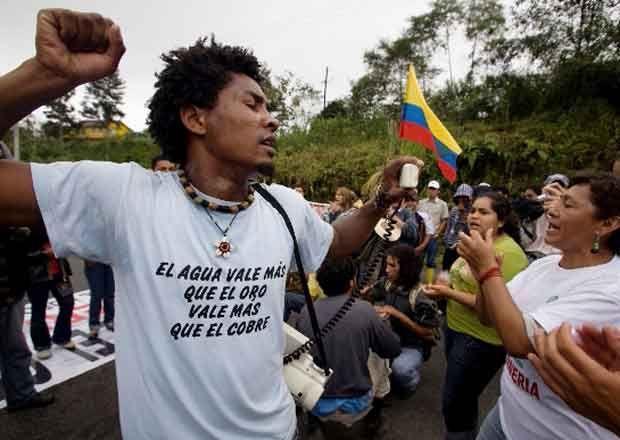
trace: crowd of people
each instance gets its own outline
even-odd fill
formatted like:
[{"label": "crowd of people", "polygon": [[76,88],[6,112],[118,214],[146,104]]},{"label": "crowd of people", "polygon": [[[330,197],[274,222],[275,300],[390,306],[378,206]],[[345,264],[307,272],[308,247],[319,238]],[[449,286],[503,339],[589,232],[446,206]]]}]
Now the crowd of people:
[{"label": "crowd of people", "polygon": [[[91,291],[90,337],[97,338],[102,325],[116,335],[120,423],[124,438],[300,439],[310,423],[318,425],[329,438],[343,438],[365,423],[380,421],[382,404],[392,392],[408,399],[424,381],[421,365],[443,347],[447,366],[442,392],[442,411],[447,440],[555,439],[576,438],[613,439],[620,435],[620,194],[619,160],[608,173],[553,174],[513,198],[501,186],[459,184],[449,204],[440,198],[441,182],[431,179],[422,191],[398,187],[399,172],[404,164],[423,165],[416,157],[402,157],[389,162],[369,200],[359,201],[351,189],[339,187],[325,217],[319,217],[303,197],[303,189],[255,183],[257,175],[272,176],[278,121],[268,112],[258,61],[248,50],[199,39],[194,45],[166,53],[149,106],[149,131],[162,150],[149,171],[135,164],[92,163],[23,164],[12,160],[3,146],[0,168],[0,366],[10,412],[49,405],[53,397],[35,392],[29,368],[30,354],[21,332],[26,291],[32,305],[31,335],[38,359],[50,358],[52,342],[70,350],[73,297],[67,256],[82,257]],[[114,73],[125,50],[119,26],[98,15],[54,9],[39,12],[35,56],[0,78],[0,135],[33,110],[82,84]],[[333,371],[309,418],[298,416],[282,372],[284,345],[283,319],[313,339],[317,323],[324,342],[313,347],[314,361]],[[478,424],[480,394],[501,368],[501,397],[479,428]],[[297,272],[292,256],[297,246],[310,280],[298,279],[285,295],[288,272]],[[51,291],[61,309],[51,337],[45,321],[45,307]],[[309,300],[299,285],[311,280],[321,292]],[[273,196],[286,214],[284,218],[269,199]],[[373,266],[371,278],[359,275]],[[291,223],[295,245],[285,227]]]},{"label": "crowd of people", "polygon": [[[429,221],[431,213],[418,209],[417,194],[408,194],[402,203],[391,208],[401,233],[397,241],[389,244],[382,263],[384,276],[371,285],[361,286],[359,299],[369,301],[400,338],[402,352],[389,360],[385,367],[394,391],[413,390],[419,385],[424,342],[433,340],[431,329],[415,323],[416,296],[448,301],[443,334],[447,368],[443,388],[442,409],[447,439],[562,438],[614,438],[618,431],[618,413],[591,383],[586,389],[584,372],[578,376],[574,366],[550,363],[549,345],[559,337],[561,328],[573,328],[573,336],[563,340],[588,368],[599,368],[597,378],[609,380],[618,372],[618,333],[620,273],[619,244],[620,236],[620,182],[617,175],[600,173],[577,173],[571,180],[563,174],[552,174],[513,198],[487,184],[473,186],[463,183],[456,187],[451,210],[441,208],[439,227],[444,236],[434,234],[434,224]],[[478,401],[482,391],[502,367],[502,395],[478,432]],[[422,282],[430,253],[436,259],[435,249],[420,253],[420,243],[428,244],[430,235],[444,243],[442,268],[447,271],[435,274],[431,283]],[[342,352],[334,361],[334,368],[349,371],[353,363],[367,370],[366,376],[377,382],[385,381],[385,375],[376,374],[376,362],[351,357],[346,360]],[[579,387],[593,399],[597,393],[597,417],[591,408],[585,415],[582,402],[569,394]],[[570,377],[579,378],[581,383],[573,384],[552,369],[559,367]],[[430,181],[428,188],[439,204],[437,182]],[[337,418],[354,410],[331,407]],[[555,341],[552,347],[554,358],[560,355]],[[325,339],[332,345],[336,337],[328,334]],[[425,219],[414,220],[420,210]],[[340,389],[339,400],[348,391]],[[306,335],[313,336],[306,325]],[[601,411],[607,418],[603,424]]]}]

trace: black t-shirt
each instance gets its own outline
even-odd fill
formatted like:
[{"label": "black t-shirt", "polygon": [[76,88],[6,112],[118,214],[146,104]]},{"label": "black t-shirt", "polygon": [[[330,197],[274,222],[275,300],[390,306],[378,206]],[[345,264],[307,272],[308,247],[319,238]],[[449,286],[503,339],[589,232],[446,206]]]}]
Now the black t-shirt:
[{"label": "black t-shirt", "polygon": [[0,306],[8,306],[20,301],[23,297],[28,284],[28,264],[27,260],[28,244],[30,237],[30,231],[26,228],[4,228],[0,230]]},{"label": "black t-shirt", "polygon": [[47,235],[44,229],[23,227],[0,228],[0,306],[9,306],[18,302],[24,297],[26,291],[33,282],[32,271],[34,266],[43,264],[43,271],[47,271],[47,256],[33,257],[47,240]]},{"label": "black t-shirt", "polygon": [[[371,295],[372,301],[376,304],[390,305],[402,313],[414,322],[415,322],[413,309],[410,300],[410,290],[405,290],[402,286],[397,286],[383,278],[374,285]],[[405,347],[418,347],[422,344],[422,340],[408,327],[397,318],[390,316],[390,324],[395,333],[400,337],[401,345]]]}]

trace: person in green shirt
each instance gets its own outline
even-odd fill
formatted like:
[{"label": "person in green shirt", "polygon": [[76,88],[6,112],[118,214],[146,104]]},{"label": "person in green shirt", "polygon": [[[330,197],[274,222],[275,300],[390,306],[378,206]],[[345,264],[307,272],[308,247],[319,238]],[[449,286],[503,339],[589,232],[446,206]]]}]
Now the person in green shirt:
[{"label": "person in green shirt", "polygon": [[[434,284],[424,287],[428,297],[448,299],[447,325],[444,330],[447,362],[445,382],[443,392],[442,410],[446,427],[446,439],[472,440],[476,438],[478,417],[478,400],[481,393],[502,365],[506,354],[496,330],[481,323],[475,311],[476,298],[480,291],[478,280],[486,274],[474,274],[465,260],[459,257],[450,268],[449,284]],[[467,219],[470,231],[475,230],[484,236],[489,229],[494,230],[494,247],[501,270],[502,278],[507,282],[527,266],[527,258],[519,244],[519,235],[517,219],[513,213],[508,199],[496,192],[486,192],[475,199]]]}]

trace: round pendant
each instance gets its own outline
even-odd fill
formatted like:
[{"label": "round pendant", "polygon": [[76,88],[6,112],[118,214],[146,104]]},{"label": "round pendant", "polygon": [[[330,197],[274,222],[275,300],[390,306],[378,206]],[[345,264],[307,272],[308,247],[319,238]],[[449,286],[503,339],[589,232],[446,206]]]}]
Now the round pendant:
[{"label": "round pendant", "polygon": [[224,236],[221,240],[215,243],[216,252],[215,252],[217,256],[228,257],[228,255],[232,252],[233,248],[233,247],[226,236]]}]

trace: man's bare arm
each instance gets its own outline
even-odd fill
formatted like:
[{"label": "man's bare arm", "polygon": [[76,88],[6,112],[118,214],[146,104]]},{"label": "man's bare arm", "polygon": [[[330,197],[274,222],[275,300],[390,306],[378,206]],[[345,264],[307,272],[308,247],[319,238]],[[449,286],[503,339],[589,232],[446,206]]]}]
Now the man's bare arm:
[{"label": "man's bare arm", "polygon": [[372,232],[375,225],[384,214],[389,206],[396,201],[400,201],[408,191],[398,186],[401,167],[408,162],[414,164],[421,168],[425,163],[414,157],[409,156],[399,158],[392,161],[385,167],[382,179],[382,191],[379,195],[380,203],[372,200],[359,209],[349,215],[339,217],[333,224],[334,236],[329,253],[330,257],[340,257],[349,256],[363,245]]},{"label": "man's bare arm", "polygon": [[360,248],[370,235],[374,227],[384,213],[384,210],[377,209],[370,204],[366,204],[359,209],[343,218],[339,218],[332,224],[334,231],[334,236],[330,250],[330,257],[342,257],[351,255]]},{"label": "man's bare arm", "polygon": [[94,13],[79,13],[63,9],[49,9],[38,12],[35,41],[36,55],[27,60],[14,70],[0,77],[0,138],[14,124],[37,108],[66,93],[81,84],[99,79],[112,74],[117,68],[125,49],[120,30],[111,20]]},{"label": "man's bare arm", "polygon": [[41,225],[42,221],[33,188],[30,166],[28,164],[7,160],[0,160],[0,227],[7,226],[28,226],[33,227]]},{"label": "man's bare arm", "polygon": [[73,88],[70,82],[58,77],[44,67],[34,57],[25,61],[18,67],[12,71],[0,77],[0,138],[4,135],[13,125],[39,107],[65,94]]},{"label": "man's bare arm", "polygon": [[479,301],[484,302],[478,309],[485,312],[484,318],[488,318],[491,324],[497,331],[508,353],[516,357],[526,357],[528,353],[533,352],[533,347],[528,336],[526,325],[522,313],[513,300],[500,273],[498,264],[493,244],[493,231],[488,229],[484,238],[476,231],[471,231],[470,235],[459,233],[459,241],[457,245],[457,250],[460,256],[464,258],[475,275],[487,273],[494,268],[499,270],[493,277],[479,281],[480,286]]},{"label": "man's bare arm", "polygon": [[[97,14],[78,13],[62,9],[41,10],[37,17],[37,28],[35,40],[36,54],[12,71],[0,77],[0,138],[4,135],[10,127],[39,107],[63,95],[78,85],[105,77],[115,71],[125,50],[119,28],[112,21]],[[40,215],[33,189],[31,171],[28,165],[2,160],[0,164],[0,226],[13,225],[23,226],[40,224]]]}]

